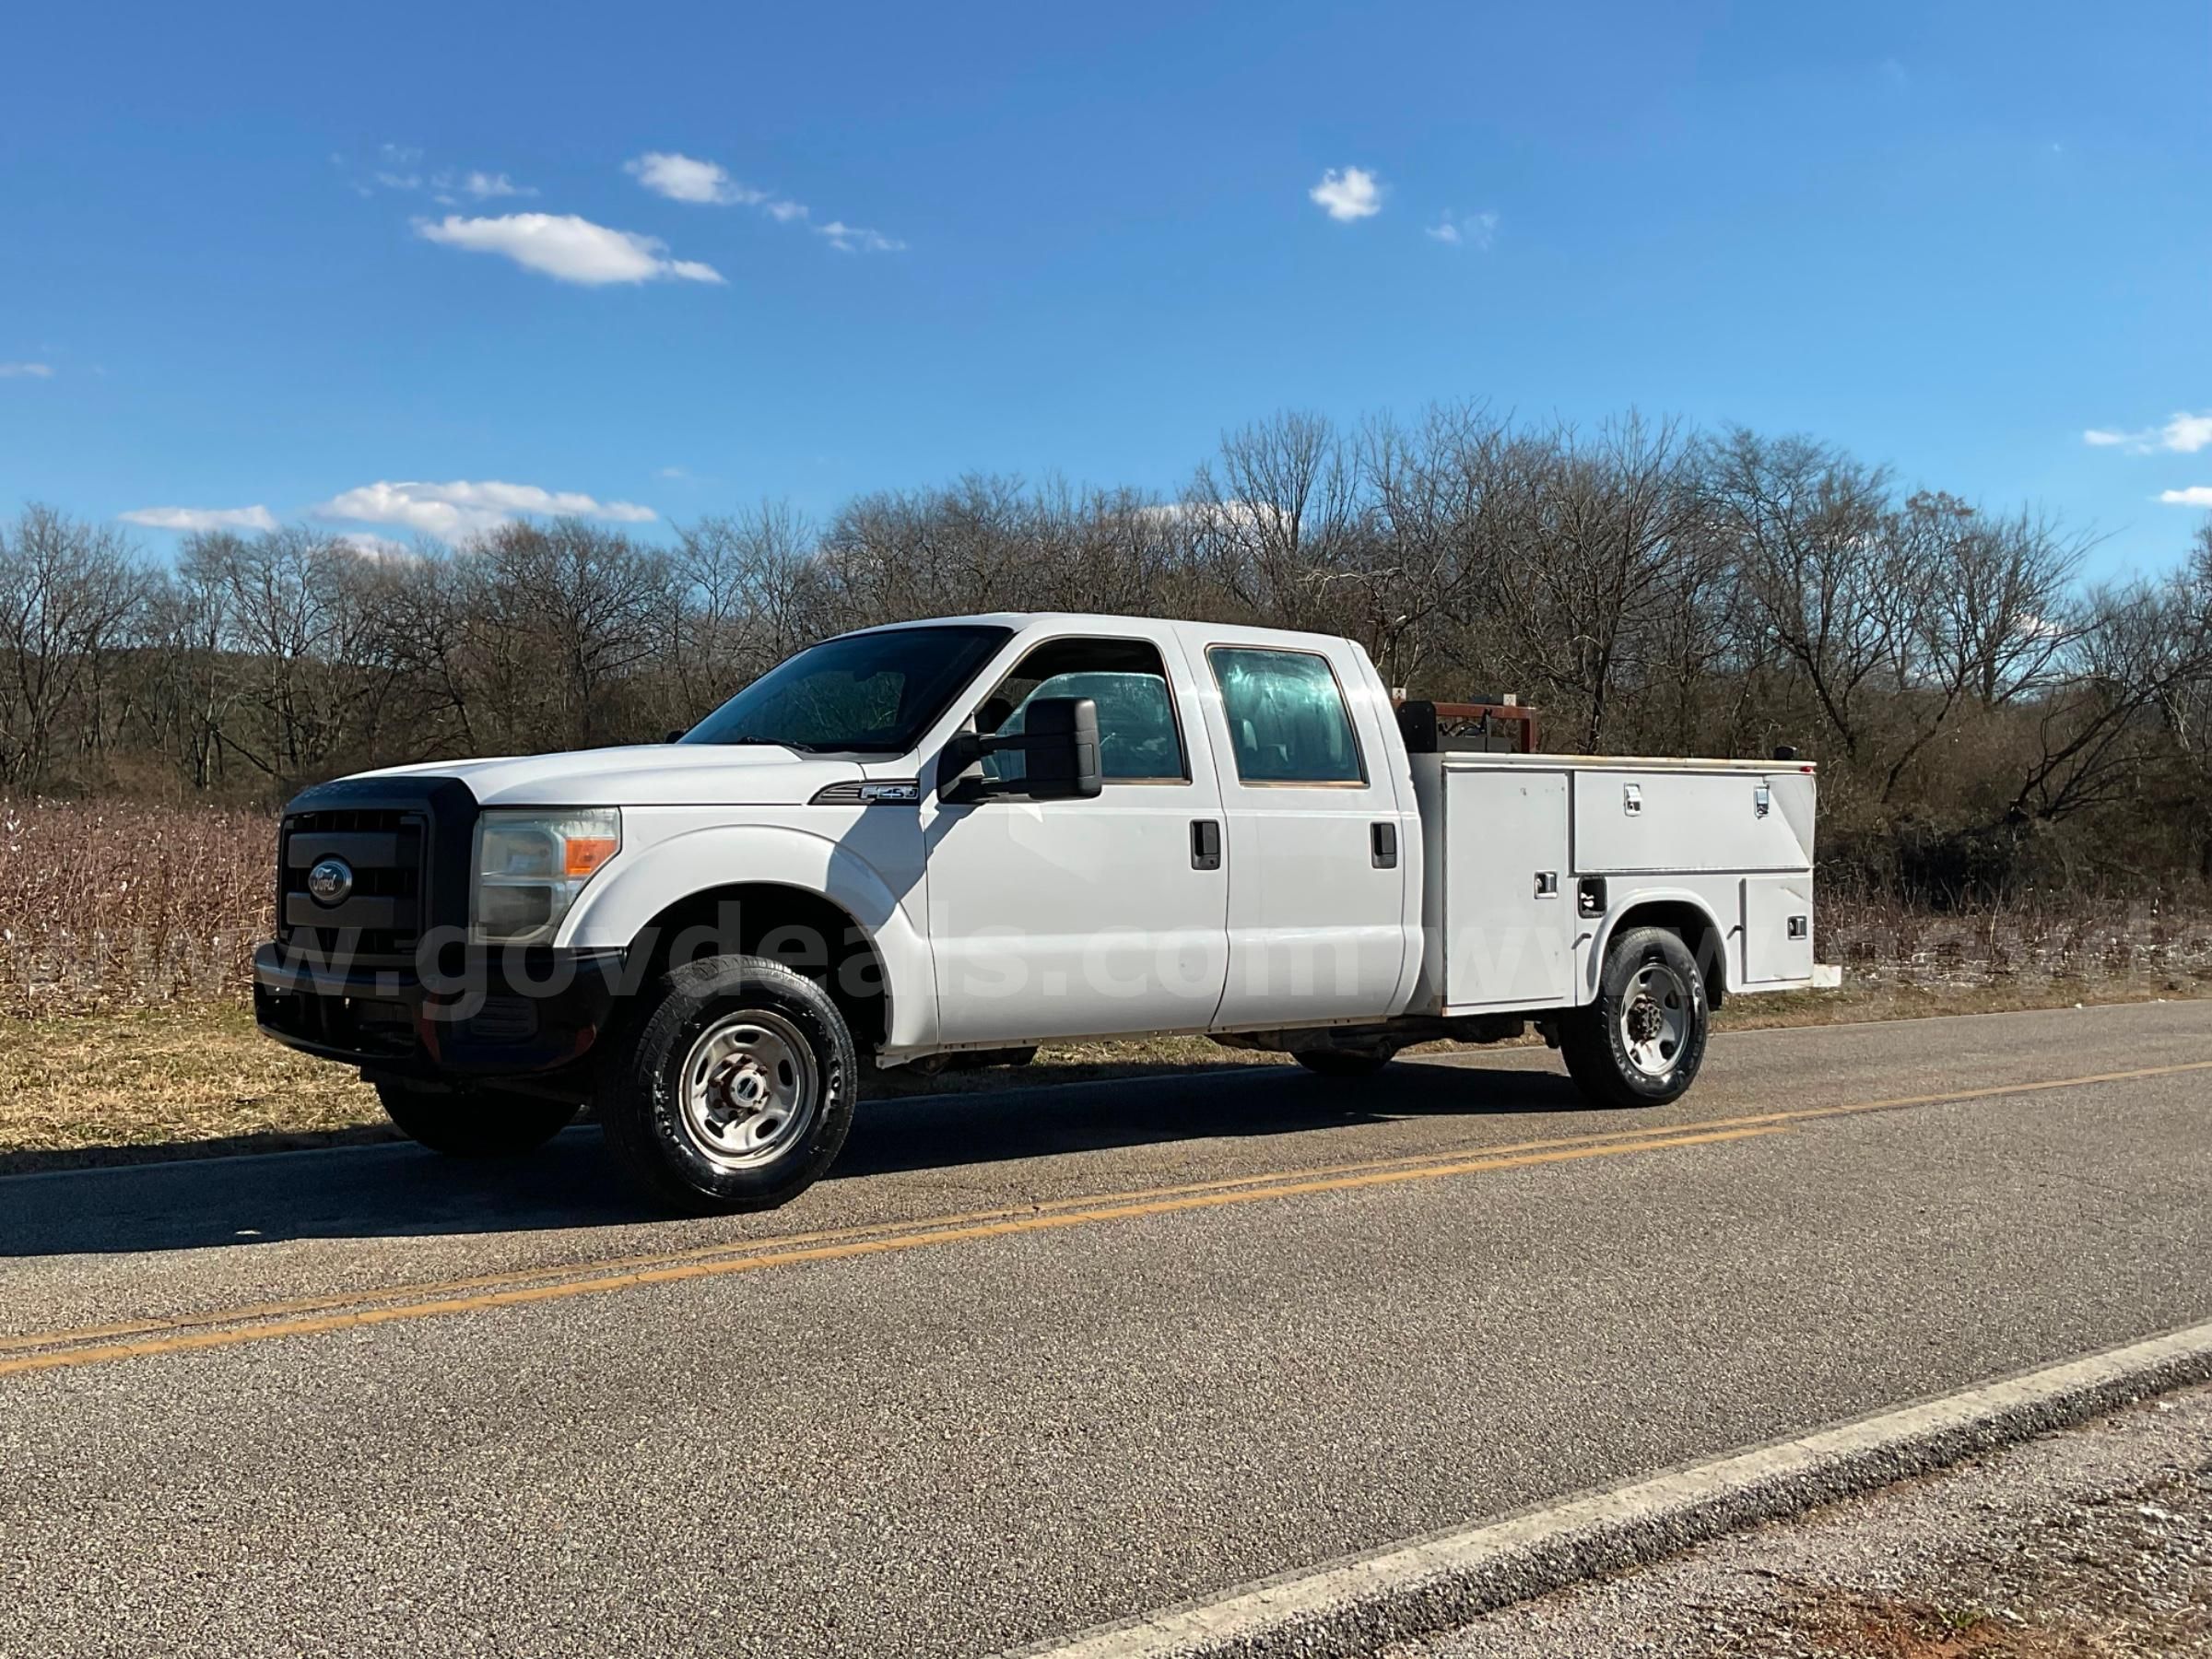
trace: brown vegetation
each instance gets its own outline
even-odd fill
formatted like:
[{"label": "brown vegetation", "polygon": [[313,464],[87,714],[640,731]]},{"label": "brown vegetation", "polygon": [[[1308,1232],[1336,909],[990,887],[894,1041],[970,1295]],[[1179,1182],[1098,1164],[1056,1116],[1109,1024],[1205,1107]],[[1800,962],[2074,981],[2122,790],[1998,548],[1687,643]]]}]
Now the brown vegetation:
[{"label": "brown vegetation", "polygon": [[[93,1012],[200,1001],[241,1002],[249,994],[252,947],[273,931],[274,816],[252,809],[112,801],[0,801],[0,1017]],[[1847,883],[1823,895],[1818,926],[1819,954],[1848,968],[1856,997],[1888,996],[1901,1012],[1946,1011],[1928,1003],[1953,992],[1975,992],[1979,1006],[2041,1006],[2060,985],[2087,997],[2194,992],[2212,972],[2212,911],[2202,904],[2112,894],[2041,893],[1940,912]]]},{"label": "brown vegetation", "polygon": [[1349,430],[1288,415],[1232,433],[1175,497],[973,476],[941,488],[862,496],[817,526],[777,506],[693,523],[665,549],[582,523],[513,524],[467,546],[372,557],[312,528],[189,537],[172,569],[153,568],[110,532],[34,507],[0,530],[0,790],[198,797],[271,807],[300,784],[373,763],[653,739],[691,722],[792,649],[840,629],[919,616],[1011,607],[1177,614],[1348,631],[1412,694],[1453,698],[1512,689],[1545,710],[1549,745],[1563,750],[1759,756],[1786,742],[1821,762],[1829,878],[1942,906],[2091,888],[2135,896],[2212,876],[2212,530],[2170,579],[2104,589],[2078,581],[2087,538],[2032,512],[1981,509],[1806,439],[1698,433],[1630,418],[1594,432],[1529,429],[1459,406]]},{"label": "brown vegetation", "polygon": [[0,802],[0,1017],[135,1006],[171,1001],[242,1000],[249,991],[252,947],[273,930],[275,819],[267,812],[206,806],[182,807],[110,800]]}]

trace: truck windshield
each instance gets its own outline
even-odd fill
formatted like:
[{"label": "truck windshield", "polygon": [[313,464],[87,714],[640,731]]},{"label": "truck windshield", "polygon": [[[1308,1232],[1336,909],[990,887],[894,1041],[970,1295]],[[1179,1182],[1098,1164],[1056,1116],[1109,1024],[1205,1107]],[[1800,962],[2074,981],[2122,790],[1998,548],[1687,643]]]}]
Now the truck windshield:
[{"label": "truck windshield", "polygon": [[679,739],[689,744],[775,744],[807,752],[845,751],[904,754],[1012,630],[996,625],[950,625],[891,629],[837,637],[790,657],[739,692]]}]

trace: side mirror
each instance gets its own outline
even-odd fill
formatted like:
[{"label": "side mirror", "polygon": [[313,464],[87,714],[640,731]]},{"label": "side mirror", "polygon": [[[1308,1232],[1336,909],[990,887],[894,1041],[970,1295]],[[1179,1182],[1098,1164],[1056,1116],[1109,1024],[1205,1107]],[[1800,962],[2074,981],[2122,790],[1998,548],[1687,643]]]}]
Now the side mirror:
[{"label": "side mirror", "polygon": [[1057,697],[1032,700],[1027,706],[1022,735],[982,740],[985,753],[1019,748],[1026,759],[1023,791],[1032,799],[1096,798],[1102,791],[1102,776],[1096,706],[1093,699]]},{"label": "side mirror", "polygon": [[[1094,798],[1102,792],[1102,776],[1095,700],[1088,698],[1042,698],[1029,702],[1024,712],[1024,730],[1018,735],[979,736],[972,733],[958,734],[939,758],[938,788],[941,799],[956,804],[994,796],[1037,800]],[[1000,782],[986,780],[973,771],[984,757],[1000,753],[1020,753],[1024,756],[1023,777]]]}]

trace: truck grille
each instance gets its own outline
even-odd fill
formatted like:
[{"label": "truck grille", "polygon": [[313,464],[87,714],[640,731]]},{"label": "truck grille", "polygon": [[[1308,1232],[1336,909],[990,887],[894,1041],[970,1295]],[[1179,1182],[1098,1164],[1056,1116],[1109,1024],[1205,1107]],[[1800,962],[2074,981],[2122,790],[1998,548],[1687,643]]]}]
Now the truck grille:
[{"label": "truck grille", "polygon": [[[426,916],[424,872],[428,822],[422,815],[400,809],[366,807],[298,812],[285,818],[280,837],[277,935],[288,950],[314,955],[332,962],[404,962],[411,958],[420,941]],[[335,904],[324,904],[308,891],[308,874],[322,859],[341,858],[354,874],[350,894]]]}]

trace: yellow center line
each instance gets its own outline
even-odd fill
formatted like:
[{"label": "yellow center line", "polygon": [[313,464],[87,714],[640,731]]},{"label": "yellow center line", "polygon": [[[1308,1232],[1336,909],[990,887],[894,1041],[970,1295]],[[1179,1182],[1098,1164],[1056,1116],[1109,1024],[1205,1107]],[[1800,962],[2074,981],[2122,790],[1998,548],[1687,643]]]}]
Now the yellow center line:
[{"label": "yellow center line", "polygon": [[[1033,1202],[1028,1205],[884,1221],[540,1266],[229,1308],[187,1315],[0,1337],[0,1354],[91,1339],[120,1337],[525,1285],[537,1282],[890,1234],[902,1235],[1072,1209],[1268,1185],[1286,1181],[1460,1161],[1478,1150],[1463,1146],[1445,1150],[1274,1171],[1200,1182]],[[1493,1156],[1694,1133],[1709,1124],[1647,1125],[1632,1129],[1530,1140],[1478,1148],[1481,1156]]]},{"label": "yellow center line", "polygon": [[[1393,1171],[1468,1173],[1467,1159],[1493,1160],[1535,1153],[1633,1143],[1631,1150],[1722,1130],[1775,1128],[1807,1122],[2212,1070],[2212,1060],[1950,1091],[1517,1142],[1480,1149],[1462,1148],[1270,1171],[1119,1193],[1085,1194],[1028,1205],[719,1242],[676,1251],[662,1251],[229,1308],[188,1315],[0,1337],[0,1354],[271,1320],[288,1320],[342,1310],[364,1310],[359,1319],[338,1319],[323,1329],[371,1321],[380,1305],[421,1300],[440,1305],[483,1292],[520,1292],[526,1287],[612,1277],[628,1284],[641,1272],[700,1264],[753,1266],[818,1258],[806,1251],[863,1241],[894,1243],[992,1236],[976,1230],[992,1224],[1077,1215],[1189,1197],[1302,1191],[1312,1181]],[[0,1359],[0,1376],[30,1367]]]},{"label": "yellow center line", "polygon": [[693,1261],[592,1277],[226,1329],[206,1330],[21,1356],[0,1361],[0,1377],[237,1346],[406,1321],[438,1318],[814,1263],[831,1262],[1320,1194],[1355,1191],[1457,1176],[1743,1140],[1784,1132],[1778,1125],[1577,1146],[1516,1155],[1488,1155],[1423,1167],[1373,1170],[1359,1173],[1035,1214],[930,1231],[825,1243],[724,1260]]}]

